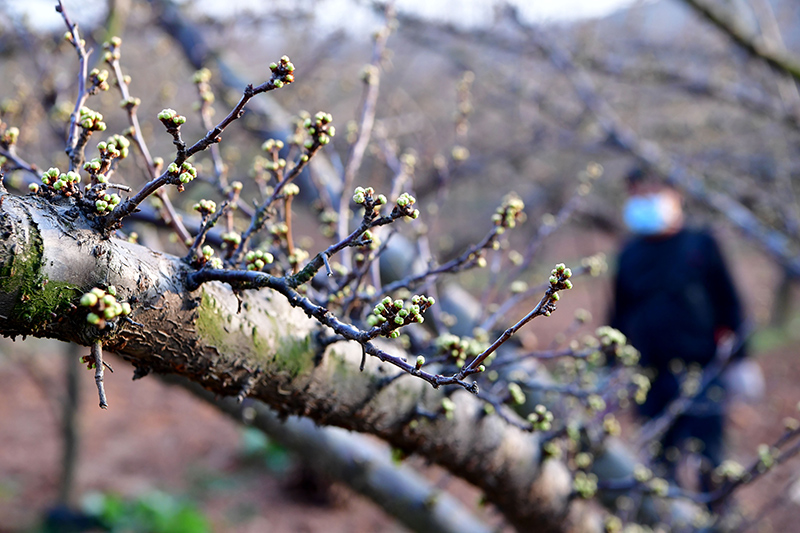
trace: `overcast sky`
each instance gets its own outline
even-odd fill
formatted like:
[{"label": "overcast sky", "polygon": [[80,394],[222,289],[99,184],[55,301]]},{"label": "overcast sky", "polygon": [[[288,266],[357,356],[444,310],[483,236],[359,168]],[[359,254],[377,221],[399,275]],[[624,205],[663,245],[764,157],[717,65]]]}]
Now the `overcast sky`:
[{"label": "overcast sky", "polygon": [[[302,7],[327,17],[329,25],[346,24],[359,27],[358,21],[368,22],[372,17],[366,1],[352,0],[274,0],[267,2],[260,0],[192,0],[203,6],[206,12],[222,18],[260,10],[267,6],[279,6],[283,8]],[[623,7],[633,4],[636,0],[508,0],[511,4],[516,5],[524,19],[530,21],[562,21],[603,16]],[[492,0],[395,0],[399,10],[411,11],[428,18],[444,20],[465,26],[479,26],[492,19]],[[28,17],[31,25],[38,29],[56,29],[63,23],[54,8],[54,0],[0,0],[0,5],[5,12],[17,16],[24,14]],[[96,23],[104,12],[105,0],[64,0],[65,6],[74,19],[90,25]]]}]

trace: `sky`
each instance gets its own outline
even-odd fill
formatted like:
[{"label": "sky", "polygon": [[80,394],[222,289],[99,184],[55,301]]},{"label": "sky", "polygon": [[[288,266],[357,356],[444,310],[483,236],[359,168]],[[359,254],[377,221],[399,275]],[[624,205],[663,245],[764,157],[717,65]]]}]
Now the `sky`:
[{"label": "sky", "polygon": [[[208,13],[221,18],[263,9],[265,5],[287,7],[304,6],[317,13],[322,13],[326,19],[323,24],[334,26],[345,24],[352,26],[360,26],[359,22],[368,23],[373,17],[368,7],[368,2],[356,0],[276,0],[266,3],[261,0],[194,0]],[[524,20],[534,22],[562,22],[584,18],[601,17],[632,4],[637,0],[509,0],[519,11]],[[399,10],[415,12],[423,17],[450,22],[467,27],[478,27],[492,19],[493,0],[395,0]],[[54,8],[55,0],[0,0],[0,9],[14,16],[27,16],[34,29],[47,30],[58,29],[63,23]],[[103,13],[106,0],[63,0],[72,18],[90,25],[96,23]]]}]

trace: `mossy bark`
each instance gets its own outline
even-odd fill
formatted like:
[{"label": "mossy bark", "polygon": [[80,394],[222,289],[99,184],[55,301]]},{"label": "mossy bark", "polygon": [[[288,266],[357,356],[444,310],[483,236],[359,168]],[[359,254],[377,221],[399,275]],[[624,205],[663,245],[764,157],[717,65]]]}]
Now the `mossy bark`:
[{"label": "mossy bark", "polygon": [[[439,413],[444,392],[408,375],[386,385],[384,378],[397,370],[372,359],[360,373],[361,348],[353,343],[336,343],[323,351],[316,340],[318,324],[290,305],[281,295],[268,290],[248,291],[236,296],[226,284],[208,283],[191,292],[183,284],[189,267],[178,258],[123,241],[101,237],[68,199],[57,205],[32,196],[22,197],[2,195],[0,199],[0,316],[0,333],[6,336],[29,335],[50,337],[86,345],[102,334],[105,349],[119,354],[137,368],[137,377],[150,372],[181,374],[218,395],[235,396],[244,392],[267,403],[280,413],[307,416],[319,423],[377,435],[401,450],[420,454],[481,488],[519,530],[562,531],[578,527],[569,517],[576,507],[568,501],[572,483],[563,464],[541,459],[539,438],[512,427],[496,416],[487,416],[473,395],[460,390],[451,395],[457,406],[451,418],[440,416],[433,420],[417,417],[418,407]],[[103,288],[114,284],[118,300],[131,302],[134,324],[119,322],[110,332],[101,332],[85,322],[85,311],[75,306],[81,294],[95,286]],[[113,379],[106,382],[113,403]]]}]

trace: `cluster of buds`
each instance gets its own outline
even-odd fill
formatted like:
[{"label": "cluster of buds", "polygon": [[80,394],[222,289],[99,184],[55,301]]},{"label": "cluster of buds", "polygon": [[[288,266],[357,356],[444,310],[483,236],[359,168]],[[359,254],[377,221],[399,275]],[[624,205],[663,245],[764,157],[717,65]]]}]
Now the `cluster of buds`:
[{"label": "cluster of buds", "polygon": [[780,454],[780,450],[772,448],[769,445],[761,443],[757,448],[757,452],[759,459],[758,470],[762,473],[772,468],[776,463],[776,459]]},{"label": "cluster of buds", "polygon": [[712,476],[712,480],[718,483],[722,483],[724,481],[734,482],[746,477],[746,472],[743,466],[738,462],[731,460],[726,460],[714,469]]},{"label": "cluster of buds", "polygon": [[193,207],[194,210],[199,212],[202,217],[207,217],[216,212],[217,204],[211,200],[201,199],[199,202],[194,204]]},{"label": "cluster of buds", "polygon": [[[83,167],[91,176],[93,180],[95,180],[100,183],[107,183],[108,179],[105,173],[109,168],[111,159],[107,158],[94,158],[91,160],[86,162]],[[98,145],[102,145],[105,143],[101,143]]]},{"label": "cluster of buds", "polygon": [[113,194],[101,193],[102,195],[95,202],[95,209],[99,215],[104,215],[109,213],[120,203],[121,199],[119,195]]},{"label": "cluster of buds", "polygon": [[657,496],[664,497],[668,496],[669,490],[669,483],[666,479],[662,478],[655,477],[649,481],[647,485],[651,492]]},{"label": "cluster of buds", "polygon": [[88,308],[89,312],[86,317],[86,321],[100,329],[104,329],[108,322],[120,316],[128,316],[132,310],[128,302],[119,303],[116,299],[116,290],[114,286],[109,286],[105,291],[95,287],[81,297],[80,302],[80,306]]},{"label": "cluster of buds", "polygon": [[157,117],[168,130],[169,131],[176,129],[182,125],[186,122],[186,117],[179,114],[173,109],[167,108],[158,113]]},{"label": "cluster of buds", "polygon": [[634,387],[634,401],[640,405],[644,403],[651,387],[651,383],[649,378],[643,374],[637,373],[631,377],[631,383]]},{"label": "cluster of buds", "polygon": [[515,382],[509,383],[507,388],[508,392],[508,398],[512,404],[517,405],[523,405],[526,400],[526,396],[524,392],[519,384]]},{"label": "cluster of buds", "polygon": [[130,141],[125,137],[115,133],[104,142],[98,143],[98,150],[102,158],[115,159],[113,158],[125,159],[129,154]]},{"label": "cluster of buds", "polygon": [[103,131],[106,129],[106,125],[103,121],[103,115],[100,113],[92,110],[85,106],[84,106],[79,110],[78,123],[86,132]]},{"label": "cluster of buds", "polygon": [[288,183],[283,187],[282,192],[285,197],[293,197],[299,195],[300,189],[298,185],[294,183]]},{"label": "cluster of buds", "polygon": [[338,212],[331,208],[325,208],[319,212],[318,219],[321,225],[320,227],[320,231],[323,236],[327,238],[335,237],[338,220]]},{"label": "cluster of buds", "polygon": [[435,303],[435,298],[423,295],[414,295],[409,303],[405,302],[401,299],[393,300],[387,296],[374,307],[373,312],[367,319],[367,325],[371,327],[379,327],[381,330],[380,334],[391,338],[399,337],[399,328],[409,324],[425,322],[422,313]]},{"label": "cluster of buds", "polygon": [[[3,147],[8,148],[16,144],[18,140],[20,131],[17,127],[10,127],[5,129],[0,136],[0,143]],[[2,125],[5,126],[5,124]]]},{"label": "cluster of buds", "polygon": [[268,227],[268,231],[272,239],[273,244],[278,247],[282,246],[288,237],[289,226],[284,222],[278,222],[273,224]]},{"label": "cluster of buds", "polygon": [[[58,193],[68,197],[73,195],[79,192],[78,185],[82,179],[77,172],[60,173],[58,168],[53,167],[43,174],[41,178],[44,191],[52,193]],[[35,193],[40,190],[37,184],[32,184],[28,188]]]},{"label": "cluster of buds", "polygon": [[356,187],[353,197],[353,201],[357,204],[367,207],[371,206],[379,209],[380,207],[388,202],[387,198],[382,194],[375,197],[375,190],[371,187],[364,188],[360,187]]},{"label": "cluster of buds", "polygon": [[293,251],[289,255],[288,253],[287,259],[291,267],[294,269],[298,268],[300,264],[306,261],[310,256],[309,252],[299,247],[295,247]]},{"label": "cluster of buds", "polygon": [[294,82],[294,72],[295,68],[288,56],[283,55],[277,63],[273,62],[269,66],[272,73],[272,77],[270,81],[275,88],[280,88],[287,84]]},{"label": "cluster of buds", "polygon": [[575,473],[573,481],[573,489],[581,498],[588,499],[592,498],[596,494],[598,479],[596,475],[592,473],[587,473],[583,471],[579,471]]},{"label": "cluster of buds", "polygon": [[550,316],[551,312],[555,309],[555,302],[559,300],[560,298],[558,291],[571,289],[573,287],[572,283],[569,279],[572,275],[572,270],[568,268],[562,263],[558,263],[551,272],[551,275],[549,279],[551,293],[549,302],[544,307],[542,315],[546,316]]},{"label": "cluster of buds", "polygon": [[284,142],[280,140],[274,139],[268,139],[263,143],[261,147],[263,151],[275,154],[284,148]]},{"label": "cluster of buds", "polygon": [[[459,368],[463,367],[467,359],[471,359],[482,353],[485,349],[485,345],[473,338],[465,337],[461,337],[447,333],[438,337],[435,342],[437,353],[442,355],[446,355],[453,359]],[[493,358],[494,353],[486,359],[487,363]]]},{"label": "cluster of buds", "polygon": [[136,108],[141,105],[141,99],[137,97],[129,96],[129,97],[121,100],[119,104],[121,108],[125,109],[130,112]]},{"label": "cluster of buds", "polygon": [[450,397],[446,397],[441,400],[441,409],[447,420],[452,420],[454,417],[456,406],[454,401]]},{"label": "cluster of buds", "polygon": [[633,346],[628,344],[626,336],[621,332],[609,326],[602,326],[596,329],[596,334],[602,352],[608,360],[619,360],[624,366],[633,366],[637,364],[639,360],[639,353]]},{"label": "cluster of buds", "polygon": [[416,200],[413,196],[405,192],[397,198],[395,207],[392,214],[396,218],[400,216],[404,216],[413,219],[417,219],[419,216],[419,210],[413,208]]},{"label": "cluster of buds", "polygon": [[335,135],[335,127],[331,125],[332,119],[332,114],[320,111],[313,117],[306,118],[303,124],[303,126],[311,138],[304,143],[304,147],[309,150],[328,144]]},{"label": "cluster of buds", "polygon": [[606,408],[606,403],[602,396],[595,394],[589,394],[586,399],[586,403],[589,409],[593,412],[603,412]]},{"label": "cluster of buds", "polygon": [[101,70],[94,68],[89,73],[89,81],[92,87],[91,91],[108,91],[110,87],[108,81],[109,76],[109,72],[105,69]]},{"label": "cluster of buds", "polygon": [[221,258],[213,256],[215,253],[213,248],[208,245],[204,245],[195,256],[192,265],[198,268],[208,264],[209,267],[215,269],[219,269],[223,268],[223,263]]},{"label": "cluster of buds", "polygon": [[644,483],[648,481],[653,478],[653,473],[651,469],[642,464],[635,464],[633,471],[633,476],[634,480],[640,483]]},{"label": "cluster of buds", "polygon": [[524,207],[524,203],[519,196],[514,193],[509,193],[505,198],[492,217],[492,221],[496,227],[497,234],[502,234],[507,228],[514,228],[518,222],[524,222],[525,218]]},{"label": "cluster of buds", "polygon": [[272,264],[274,260],[274,257],[271,253],[260,250],[250,250],[245,256],[246,269],[249,270],[262,271],[266,265]]},{"label": "cluster of buds", "polygon": [[619,436],[621,433],[621,425],[613,413],[608,413],[604,416],[602,425],[603,431],[606,435],[611,436]]},{"label": "cluster of buds", "polygon": [[527,420],[531,425],[533,430],[548,431],[552,428],[552,423],[554,419],[554,414],[543,405],[539,404],[535,406],[534,411],[527,416]]},{"label": "cluster of buds", "polygon": [[195,167],[191,165],[188,161],[184,161],[180,167],[174,162],[167,167],[167,173],[172,179],[172,183],[176,183],[178,191],[181,192],[184,190],[184,185],[194,180],[197,176],[197,171]]},{"label": "cluster of buds", "polygon": [[586,257],[581,260],[581,264],[588,272],[590,276],[597,277],[608,270],[608,265],[605,253],[599,253]]},{"label": "cluster of buds", "polygon": [[110,64],[120,59],[120,48],[122,41],[120,37],[114,35],[110,40],[103,43],[103,48],[105,51],[103,58],[105,62]]},{"label": "cluster of buds", "polygon": [[222,249],[236,249],[240,244],[242,239],[240,234],[236,232],[225,232],[220,236],[223,242]]},{"label": "cluster of buds", "polygon": [[214,102],[215,98],[209,83],[212,75],[210,70],[204,67],[194,73],[192,79],[193,83],[197,86],[199,95],[201,100],[200,106],[204,107],[209,105]]}]

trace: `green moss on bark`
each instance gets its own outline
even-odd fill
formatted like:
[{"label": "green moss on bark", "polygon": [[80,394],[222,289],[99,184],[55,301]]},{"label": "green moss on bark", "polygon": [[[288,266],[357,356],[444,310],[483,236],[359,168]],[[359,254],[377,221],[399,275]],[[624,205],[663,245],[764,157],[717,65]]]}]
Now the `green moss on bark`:
[{"label": "green moss on bark", "polygon": [[40,329],[50,321],[69,311],[73,302],[80,296],[81,292],[77,286],[67,283],[52,281],[42,274],[42,261],[43,249],[41,236],[34,223],[30,224],[29,242],[24,242],[26,236],[17,231],[14,236],[16,247],[22,253],[10,253],[0,272],[0,291],[17,295],[15,304],[10,313],[10,319],[28,323],[34,331]]}]

